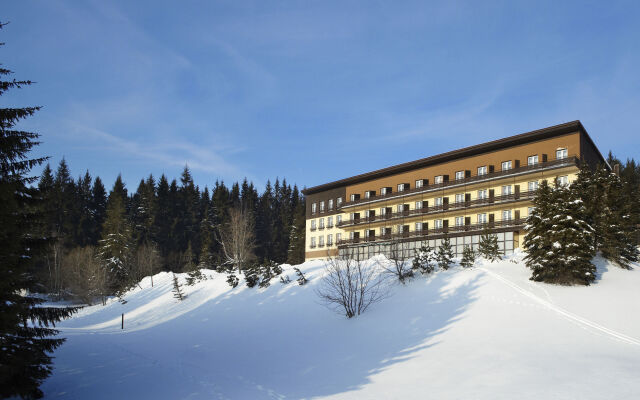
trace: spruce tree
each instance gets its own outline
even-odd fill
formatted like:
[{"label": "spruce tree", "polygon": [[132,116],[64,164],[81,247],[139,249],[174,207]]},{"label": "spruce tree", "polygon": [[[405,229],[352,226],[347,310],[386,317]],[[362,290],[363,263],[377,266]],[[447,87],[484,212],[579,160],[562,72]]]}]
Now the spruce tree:
[{"label": "spruce tree", "polygon": [[127,288],[130,283],[130,265],[133,249],[132,231],[129,222],[126,217],[125,207],[120,193],[112,191],[109,198],[106,219],[103,226],[102,233],[102,238],[99,243],[99,255],[107,274],[110,287],[115,293]]},{"label": "spruce tree", "polygon": [[465,268],[469,268],[472,267],[475,263],[476,255],[473,249],[470,245],[465,245],[463,249],[462,258],[459,264]]},{"label": "spruce tree", "polygon": [[[38,179],[28,175],[32,168],[42,164],[47,158],[30,158],[29,153],[38,143],[38,134],[16,129],[16,124],[21,120],[33,115],[41,107],[24,107],[20,108],[0,108],[0,244],[0,330],[0,397],[5,398],[19,396],[25,398],[41,398],[40,383],[50,375],[52,370],[51,353],[66,340],[56,336],[59,332],[52,328],[56,322],[71,315],[77,309],[42,307],[43,300],[31,295],[38,286],[29,272],[35,257],[41,254],[48,239],[43,237],[41,225],[43,221],[40,208],[42,204],[36,188],[32,186]],[[9,80],[5,77],[13,72],[0,66],[0,97],[9,90],[31,85],[30,81]],[[0,29],[5,25],[0,23]]]},{"label": "spruce tree", "polygon": [[478,251],[480,255],[484,258],[493,262],[497,260],[501,260],[500,252],[496,235],[492,233],[488,227],[486,227],[480,237]]},{"label": "spruce tree", "polygon": [[527,220],[527,232],[522,246],[528,251],[525,260],[527,266],[532,269],[532,280],[563,284],[582,284],[587,285],[595,279],[595,267],[590,261],[595,254],[594,241],[594,229],[585,221],[586,209],[575,188],[559,187],[551,188],[544,181],[533,200],[535,208]]},{"label": "spruce tree", "polygon": [[172,273],[173,290],[174,298],[179,299],[177,300],[182,301],[185,297],[183,293],[182,292],[182,286],[179,282],[178,277],[174,274],[176,273]]},{"label": "spruce tree", "polygon": [[446,234],[441,240],[441,244],[438,248],[436,256],[438,265],[440,269],[447,270],[452,263],[453,257],[452,247],[449,238]]},{"label": "spruce tree", "polygon": [[434,270],[435,264],[437,260],[436,254],[427,241],[416,251],[415,256],[413,260],[413,265],[412,269],[415,271],[419,271],[423,274],[431,274]]}]

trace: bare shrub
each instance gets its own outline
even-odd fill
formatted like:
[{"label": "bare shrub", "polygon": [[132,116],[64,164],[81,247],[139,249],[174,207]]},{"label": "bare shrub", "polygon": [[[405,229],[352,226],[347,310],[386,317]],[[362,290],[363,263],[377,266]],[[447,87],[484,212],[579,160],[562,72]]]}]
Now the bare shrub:
[{"label": "bare shrub", "polygon": [[329,308],[339,313],[344,312],[348,319],[365,312],[371,305],[380,301],[385,298],[388,292],[385,277],[376,263],[371,264],[348,257],[342,258],[330,258],[325,269],[325,273],[316,292],[324,304]]}]

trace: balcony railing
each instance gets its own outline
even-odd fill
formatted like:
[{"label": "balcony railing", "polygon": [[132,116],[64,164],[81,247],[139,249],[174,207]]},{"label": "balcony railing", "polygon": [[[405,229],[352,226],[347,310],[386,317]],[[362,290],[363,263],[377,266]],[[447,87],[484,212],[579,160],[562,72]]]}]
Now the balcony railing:
[{"label": "balcony railing", "polygon": [[391,220],[416,216],[463,209],[479,207],[488,205],[527,200],[535,197],[535,191],[526,191],[523,192],[484,198],[461,202],[456,202],[448,204],[401,211],[401,212],[390,213],[368,217],[357,218],[343,221],[337,225],[339,227],[361,225],[375,222]]},{"label": "balcony railing", "polygon": [[397,239],[401,239],[416,238],[416,239],[427,238],[432,235],[438,235],[463,232],[476,232],[484,230],[486,228],[493,229],[505,227],[511,227],[524,226],[526,219],[521,218],[519,219],[513,219],[497,221],[485,223],[455,226],[420,230],[416,231],[405,231],[400,233],[381,235],[370,235],[364,238],[344,239],[337,241],[337,245],[340,246],[351,244],[356,244],[370,242],[378,242],[389,241]]},{"label": "balcony railing", "polygon": [[343,209],[367,202],[378,201],[386,199],[405,196],[423,192],[427,192],[438,189],[442,189],[453,186],[463,185],[485,181],[503,177],[548,169],[552,169],[567,166],[578,166],[579,157],[574,156],[561,159],[539,163],[532,165],[528,165],[503,171],[499,171],[457,180],[453,180],[446,182],[424,186],[417,188],[408,189],[401,192],[394,192],[384,195],[382,194],[343,203],[341,207]]}]

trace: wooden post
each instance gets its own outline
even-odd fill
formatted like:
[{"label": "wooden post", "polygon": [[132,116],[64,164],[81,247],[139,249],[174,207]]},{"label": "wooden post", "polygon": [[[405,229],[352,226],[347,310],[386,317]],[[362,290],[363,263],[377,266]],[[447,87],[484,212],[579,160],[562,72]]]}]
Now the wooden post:
[{"label": "wooden post", "polygon": [[121,322],[121,328],[123,331],[124,327],[124,313],[122,313]]}]

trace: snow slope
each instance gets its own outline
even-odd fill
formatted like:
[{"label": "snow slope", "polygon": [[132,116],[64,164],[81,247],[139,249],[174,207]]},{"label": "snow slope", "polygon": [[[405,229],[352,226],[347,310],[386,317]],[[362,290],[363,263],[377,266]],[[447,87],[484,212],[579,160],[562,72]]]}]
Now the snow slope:
[{"label": "snow slope", "polygon": [[[591,287],[560,287],[528,281],[529,273],[516,254],[513,259],[464,270],[460,268],[437,272],[428,279],[421,276],[406,285],[394,284],[390,297],[351,321],[322,307],[314,291],[325,265],[320,261],[308,262],[300,266],[310,280],[309,285],[297,286],[291,266],[284,267],[293,282],[284,286],[275,279],[268,289],[229,288],[223,275],[207,272],[213,279],[185,288],[188,296],[182,303],[172,298],[171,274],[163,273],[154,276],[154,289],[147,278],[126,296],[128,302],[89,307],[59,326],[68,341],[55,352],[55,373],[42,387],[46,398],[90,399],[135,398],[174,399],[291,399],[308,398],[359,399],[640,399],[640,270],[625,271],[596,258],[599,278]],[[125,331],[120,330],[120,314],[125,312]]]}]

